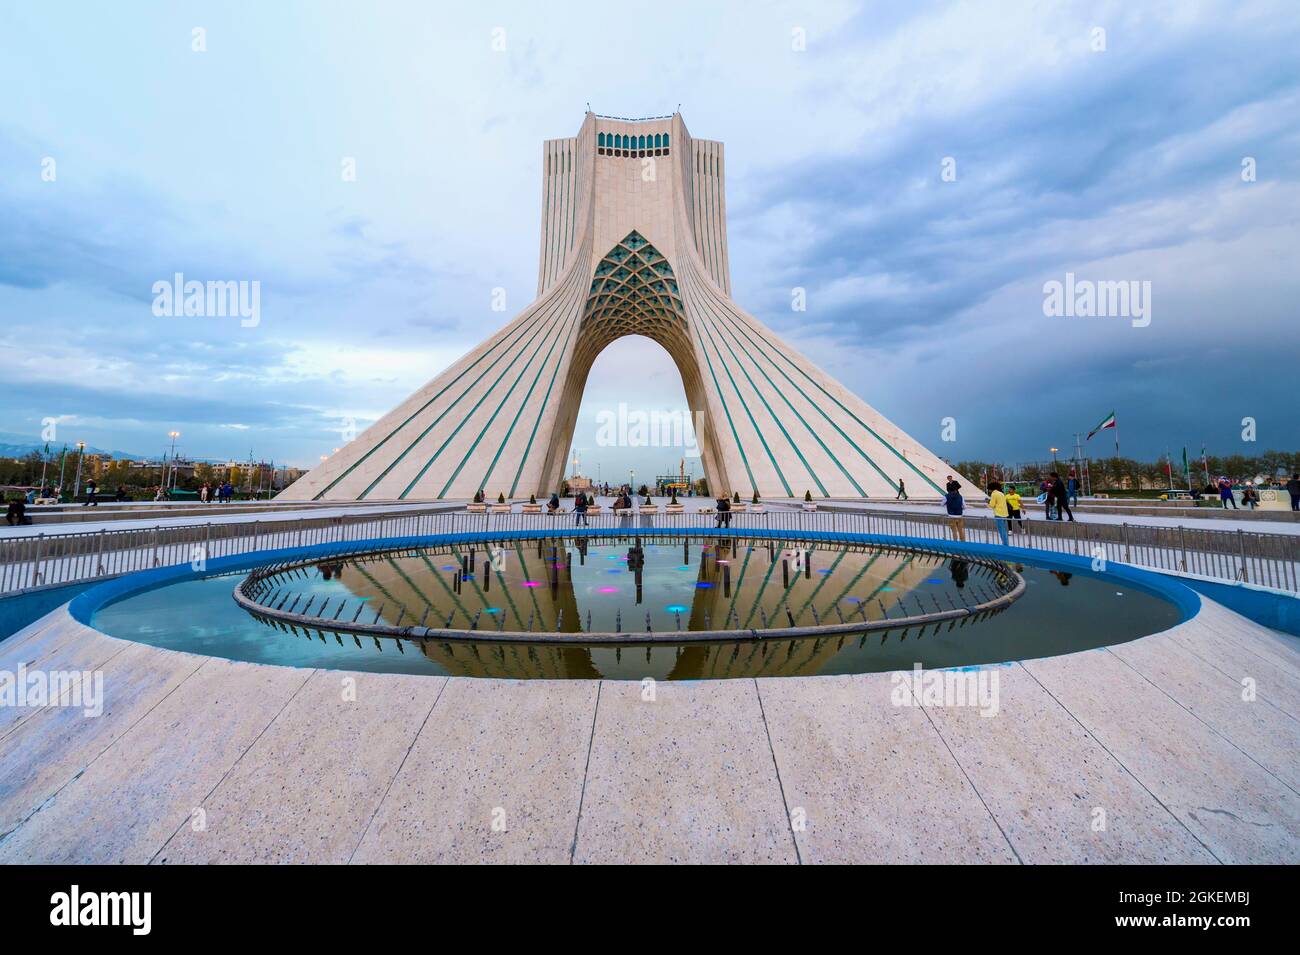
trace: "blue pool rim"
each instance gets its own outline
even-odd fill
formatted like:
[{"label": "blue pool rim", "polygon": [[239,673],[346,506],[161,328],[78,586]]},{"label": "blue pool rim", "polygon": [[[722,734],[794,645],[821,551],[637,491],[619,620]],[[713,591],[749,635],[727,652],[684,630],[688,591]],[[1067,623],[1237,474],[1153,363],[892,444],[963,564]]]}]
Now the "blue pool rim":
[{"label": "blue pool rim", "polygon": [[917,537],[822,531],[773,531],[753,529],[721,529],[710,526],[665,529],[649,527],[549,529],[507,532],[472,532],[365,539],[260,551],[209,559],[203,571],[195,571],[189,563],[134,572],[97,584],[80,593],[69,603],[69,613],[76,621],[93,628],[92,617],[98,610],[131,596],[183,581],[248,569],[274,562],[324,558],[363,551],[524,540],[585,537],[590,539],[656,536],[756,539],[822,542],[925,550],[990,558],[1052,570],[1060,570],[1127,585],[1171,602],[1180,611],[1180,624],[1194,618],[1201,608],[1201,596],[1174,577],[1109,560],[1105,571],[1093,571],[1091,557],[1041,551],[1035,549]]}]

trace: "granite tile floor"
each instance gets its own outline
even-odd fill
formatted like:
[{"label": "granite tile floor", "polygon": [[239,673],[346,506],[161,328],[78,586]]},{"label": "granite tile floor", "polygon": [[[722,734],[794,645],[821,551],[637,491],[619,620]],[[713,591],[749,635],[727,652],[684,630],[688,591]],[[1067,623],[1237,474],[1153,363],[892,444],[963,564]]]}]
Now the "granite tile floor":
[{"label": "granite tile floor", "polygon": [[66,705],[0,709],[0,863],[388,862],[629,862],[1294,863],[1300,860],[1300,643],[1206,600],[1201,614],[1172,630],[1116,647],[981,669],[998,687],[996,715],[968,706],[921,706],[891,674],[647,684],[618,681],[512,681],[352,673],[254,665],[161,650],[103,636],[58,610],[0,644],[0,671],[88,668],[104,673],[104,710],[98,717]]}]

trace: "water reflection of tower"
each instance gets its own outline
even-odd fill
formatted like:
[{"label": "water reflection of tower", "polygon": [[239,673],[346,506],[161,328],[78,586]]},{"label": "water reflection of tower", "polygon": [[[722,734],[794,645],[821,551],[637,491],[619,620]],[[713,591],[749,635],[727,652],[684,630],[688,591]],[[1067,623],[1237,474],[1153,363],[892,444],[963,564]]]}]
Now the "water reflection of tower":
[{"label": "water reflection of tower", "polygon": [[637,537],[633,546],[627,551],[627,567],[634,574],[635,588],[635,601],[637,605],[641,605],[643,598],[643,586],[644,552],[641,539]]}]

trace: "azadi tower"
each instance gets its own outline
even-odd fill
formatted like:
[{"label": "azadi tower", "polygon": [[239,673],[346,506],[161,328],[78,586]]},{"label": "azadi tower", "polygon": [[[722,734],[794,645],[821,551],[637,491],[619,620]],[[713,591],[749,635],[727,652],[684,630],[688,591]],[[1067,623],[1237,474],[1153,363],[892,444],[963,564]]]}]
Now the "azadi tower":
[{"label": "azadi tower", "polygon": [[911,497],[937,498],[950,468],[731,300],[722,142],[692,138],[681,116],[631,121],[588,114],[575,137],[546,141],[543,152],[542,211],[537,298],[520,314],[280,495],[288,500],[420,500],[470,497],[481,488],[489,498],[548,494],[560,486],[586,379],[599,352],[620,336],[643,335],[663,345],[677,365],[697,427],[703,467],[711,491],[770,497],[893,497],[902,478]]}]

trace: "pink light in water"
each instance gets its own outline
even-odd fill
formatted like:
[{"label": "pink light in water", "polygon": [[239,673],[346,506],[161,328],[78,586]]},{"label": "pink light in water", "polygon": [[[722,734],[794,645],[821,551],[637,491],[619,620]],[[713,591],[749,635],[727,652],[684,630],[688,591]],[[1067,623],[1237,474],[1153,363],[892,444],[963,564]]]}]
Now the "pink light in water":
[{"label": "pink light in water", "polygon": [[528,587],[536,587],[541,586],[541,583],[536,581],[523,581],[521,586]]},{"label": "pink light in water", "polygon": [[598,588],[598,593],[615,593],[619,592],[619,588],[610,586]]}]

